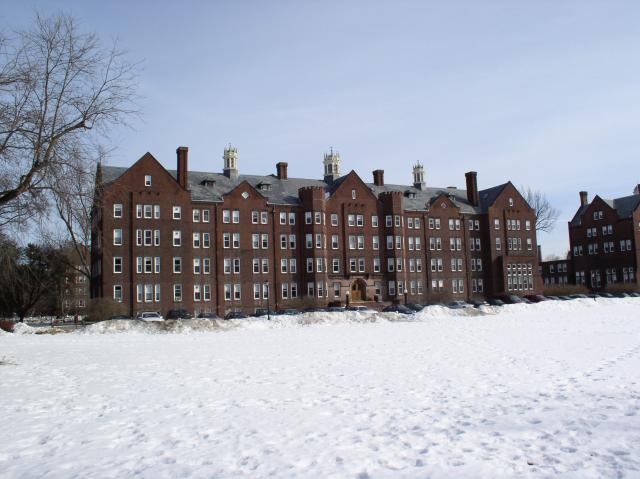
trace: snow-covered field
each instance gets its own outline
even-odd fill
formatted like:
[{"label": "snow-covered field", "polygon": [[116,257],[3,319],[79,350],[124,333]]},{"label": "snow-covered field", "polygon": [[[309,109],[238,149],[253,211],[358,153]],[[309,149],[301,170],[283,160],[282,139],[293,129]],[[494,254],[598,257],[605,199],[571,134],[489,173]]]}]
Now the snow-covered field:
[{"label": "snow-covered field", "polygon": [[395,316],[320,315],[264,321],[248,321],[214,331],[153,334],[132,331],[116,334],[98,334],[108,328],[99,325],[86,332],[54,335],[0,334],[0,478],[224,478],[247,477],[373,478],[550,477],[640,477],[640,299],[601,299],[513,306],[480,314],[432,308],[410,320],[397,321]]}]

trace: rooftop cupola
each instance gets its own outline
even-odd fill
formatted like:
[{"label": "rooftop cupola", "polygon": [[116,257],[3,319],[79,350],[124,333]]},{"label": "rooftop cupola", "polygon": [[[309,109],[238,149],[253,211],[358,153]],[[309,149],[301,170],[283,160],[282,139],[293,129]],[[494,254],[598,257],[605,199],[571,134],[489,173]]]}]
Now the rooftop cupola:
[{"label": "rooftop cupola", "polygon": [[333,148],[331,148],[329,153],[325,153],[323,162],[324,166],[324,180],[329,183],[340,177],[340,171],[341,159],[339,153],[333,151]]},{"label": "rooftop cupola", "polygon": [[232,180],[236,180],[238,176],[238,168],[237,164],[238,156],[237,148],[232,147],[230,143],[229,146],[225,148],[223,156],[224,164],[223,174]]},{"label": "rooftop cupola", "polygon": [[424,169],[423,165],[418,161],[413,167],[413,186],[418,189],[423,190],[425,187],[424,173]]}]

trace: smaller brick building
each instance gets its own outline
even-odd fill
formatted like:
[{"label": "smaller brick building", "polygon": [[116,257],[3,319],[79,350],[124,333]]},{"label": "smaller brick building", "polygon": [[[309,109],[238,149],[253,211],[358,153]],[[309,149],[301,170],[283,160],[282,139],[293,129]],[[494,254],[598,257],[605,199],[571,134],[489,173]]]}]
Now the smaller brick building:
[{"label": "smaller brick building", "polygon": [[[594,291],[609,289],[638,289],[638,265],[640,258],[640,185],[636,185],[632,195],[607,200],[597,195],[589,202],[587,191],[579,192],[580,205],[568,226],[570,245],[570,259],[566,260],[569,284],[582,285]],[[558,261],[541,262],[543,280],[546,285],[562,276],[564,281],[564,266],[562,274],[557,272]]]}]

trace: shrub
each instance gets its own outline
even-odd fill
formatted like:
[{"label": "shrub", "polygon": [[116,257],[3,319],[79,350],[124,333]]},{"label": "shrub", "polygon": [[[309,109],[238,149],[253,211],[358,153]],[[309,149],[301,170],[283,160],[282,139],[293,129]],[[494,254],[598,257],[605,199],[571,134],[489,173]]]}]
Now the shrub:
[{"label": "shrub", "polygon": [[90,300],[85,321],[92,322],[104,321],[115,315],[124,315],[128,314],[127,307],[122,303],[116,302],[110,298],[95,298]]},{"label": "shrub", "polygon": [[7,332],[13,332],[14,324],[12,320],[0,319],[0,329],[1,329]]}]

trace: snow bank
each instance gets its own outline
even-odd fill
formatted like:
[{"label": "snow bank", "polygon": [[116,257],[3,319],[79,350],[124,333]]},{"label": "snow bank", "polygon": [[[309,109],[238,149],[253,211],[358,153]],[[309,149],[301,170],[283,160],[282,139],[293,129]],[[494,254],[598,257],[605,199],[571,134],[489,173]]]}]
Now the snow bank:
[{"label": "snow bank", "polygon": [[113,320],[96,323],[76,332],[80,334],[130,333],[147,334],[216,332],[239,329],[256,330],[265,330],[313,326],[396,322],[415,322],[441,319],[470,318],[495,315],[506,317],[531,314],[586,311],[607,306],[632,304],[640,307],[640,298],[618,298],[614,299],[602,298],[595,301],[591,299],[580,299],[569,301],[547,301],[535,304],[524,304],[506,305],[501,307],[485,306],[478,308],[470,307],[459,309],[452,309],[445,306],[430,306],[413,315],[406,315],[398,313],[362,312],[347,311],[343,312],[318,312],[293,315],[272,316],[270,321],[265,317],[234,320],[171,320],[155,322],[146,322],[134,320]]},{"label": "snow bank", "polygon": [[33,327],[28,325],[25,323],[18,322],[14,324],[13,333],[16,334],[34,334],[38,330],[37,329]]}]

